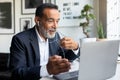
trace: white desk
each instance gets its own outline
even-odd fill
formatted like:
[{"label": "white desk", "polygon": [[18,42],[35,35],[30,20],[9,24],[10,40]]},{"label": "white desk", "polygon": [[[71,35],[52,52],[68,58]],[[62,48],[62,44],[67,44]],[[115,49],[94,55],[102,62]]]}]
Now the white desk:
[{"label": "white desk", "polygon": [[[120,62],[117,63],[116,75],[109,79],[106,80],[120,80]],[[76,65],[78,65],[78,62],[74,62],[71,64],[76,66],[72,66],[70,71],[78,70],[79,68],[80,67]],[[51,77],[46,77],[39,80],[56,80]]]}]

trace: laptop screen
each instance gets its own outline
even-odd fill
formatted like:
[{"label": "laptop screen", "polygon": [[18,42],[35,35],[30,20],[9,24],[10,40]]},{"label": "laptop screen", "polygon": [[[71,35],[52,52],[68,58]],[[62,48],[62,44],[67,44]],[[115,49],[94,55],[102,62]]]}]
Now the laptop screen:
[{"label": "laptop screen", "polygon": [[82,43],[81,50],[80,60],[79,67],[79,76],[78,80],[104,80],[112,77],[115,73],[116,69],[117,59],[119,48],[119,41],[117,40],[110,40],[106,41],[102,41],[92,42],[86,43]]}]

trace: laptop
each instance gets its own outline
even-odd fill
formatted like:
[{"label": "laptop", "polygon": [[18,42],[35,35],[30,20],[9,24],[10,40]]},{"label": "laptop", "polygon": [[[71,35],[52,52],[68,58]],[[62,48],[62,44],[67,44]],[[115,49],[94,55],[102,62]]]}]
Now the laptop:
[{"label": "laptop", "polygon": [[56,75],[52,76],[57,80],[105,80],[110,78],[114,76],[116,71],[117,60],[119,48],[119,40],[107,40],[109,41],[104,41],[90,42],[82,43],[80,51],[80,54],[79,69],[78,71],[68,72],[63,73]]}]

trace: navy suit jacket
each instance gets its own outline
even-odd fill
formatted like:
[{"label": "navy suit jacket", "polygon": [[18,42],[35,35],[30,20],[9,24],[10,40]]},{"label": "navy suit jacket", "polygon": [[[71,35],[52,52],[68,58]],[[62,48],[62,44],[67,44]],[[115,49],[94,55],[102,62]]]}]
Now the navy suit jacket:
[{"label": "navy suit jacket", "polygon": [[[40,73],[40,67],[41,69],[40,62],[40,57],[39,53],[40,55],[39,49],[37,35],[35,30],[35,26],[34,28],[28,30],[17,34],[18,35],[13,36],[10,49],[10,62],[9,66],[11,71],[12,71],[12,75],[11,79],[14,80],[39,80],[41,78]],[[49,56],[58,55],[62,56],[63,58],[63,53],[62,49],[58,44],[56,41],[60,39],[59,35],[60,34],[56,33],[55,37],[52,39],[47,40],[49,41]],[[65,53],[65,57],[71,61],[72,60],[73,60],[79,56],[80,55],[75,55],[72,50],[67,50],[63,49]]]}]

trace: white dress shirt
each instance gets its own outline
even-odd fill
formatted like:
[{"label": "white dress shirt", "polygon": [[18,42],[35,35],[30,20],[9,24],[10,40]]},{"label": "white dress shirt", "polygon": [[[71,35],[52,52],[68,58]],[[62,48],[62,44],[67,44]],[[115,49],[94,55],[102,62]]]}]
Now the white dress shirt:
[{"label": "white dress shirt", "polygon": [[46,41],[42,39],[37,30],[36,28],[36,31],[38,39],[39,46],[40,56],[40,67],[41,65],[40,74],[41,77],[49,76],[48,72],[47,71],[46,64],[48,63],[49,55],[49,47],[48,38]]}]

